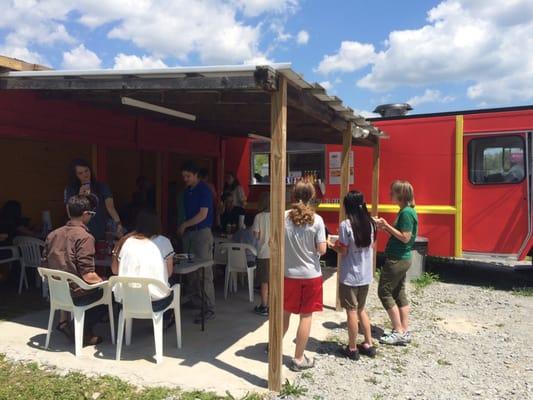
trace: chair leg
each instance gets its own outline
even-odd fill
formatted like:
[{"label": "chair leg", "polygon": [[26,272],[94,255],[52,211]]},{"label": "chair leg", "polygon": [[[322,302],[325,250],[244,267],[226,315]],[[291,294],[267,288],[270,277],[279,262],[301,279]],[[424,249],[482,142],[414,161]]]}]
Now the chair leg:
[{"label": "chair leg", "polygon": [[133,319],[131,318],[127,318],[125,323],[126,327],[126,346],[127,346],[131,345],[132,333],[132,327]]},{"label": "chair leg", "polygon": [[175,305],[174,310],[175,325],[176,329],[177,341],[177,345],[178,349],[181,349],[182,345],[182,341],[181,322],[181,315],[179,302]]},{"label": "chair leg", "polygon": [[25,280],[26,280],[26,287],[28,287],[27,282],[27,281],[25,278],[25,269],[24,265],[21,265],[20,277],[19,282],[18,294],[20,295],[22,291],[22,287]]},{"label": "chair leg", "polygon": [[124,334],[124,324],[125,326],[123,313],[122,309],[119,314],[118,323],[117,341],[116,352],[116,361],[120,361],[121,355],[122,345]]},{"label": "chair leg", "polygon": [[84,327],[85,312],[81,311],[74,307],[74,313],[73,311],[74,316],[75,334],[75,353],[76,357],[80,357],[83,345]]},{"label": "chair leg", "polygon": [[51,308],[50,311],[48,326],[48,327],[45,344],[45,348],[48,349],[51,335],[51,331],[52,331],[55,314],[55,309]]},{"label": "chair leg", "polygon": [[225,275],[224,294],[224,299],[227,299],[229,287],[230,280],[230,276],[231,274],[229,270],[229,265],[227,265],[225,269]]},{"label": "chair leg", "polygon": [[238,274],[237,272],[233,272],[232,275],[232,293],[237,293],[238,288],[237,283],[238,278]]},{"label": "chair leg", "polygon": [[252,304],[254,301],[254,271],[252,268],[248,268],[247,272],[248,278],[249,299],[249,300]]},{"label": "chair leg", "polygon": [[112,344],[115,344],[115,334],[114,319],[113,306],[111,302],[111,300],[108,304],[109,320],[111,334]]},{"label": "chair leg", "polygon": [[155,348],[156,352],[155,357],[156,361],[159,365],[163,358],[163,314],[164,313],[160,312],[153,315],[153,326],[154,330]]}]

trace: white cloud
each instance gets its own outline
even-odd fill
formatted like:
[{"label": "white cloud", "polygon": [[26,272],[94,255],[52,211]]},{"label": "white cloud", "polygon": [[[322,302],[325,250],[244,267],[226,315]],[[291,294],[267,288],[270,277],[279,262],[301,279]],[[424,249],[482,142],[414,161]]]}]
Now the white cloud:
[{"label": "white cloud", "polygon": [[68,52],[64,52],[63,55],[62,67],[65,69],[98,69],[101,65],[101,59],[92,51],[88,49],[82,44]]},{"label": "white cloud", "polygon": [[309,33],[305,30],[300,30],[302,31],[299,31],[296,38],[296,42],[301,45],[307,44],[309,41],[310,37]]},{"label": "white cloud", "polygon": [[[42,47],[57,43],[78,44],[67,30],[67,23],[77,22],[92,29],[102,28],[109,38],[123,40],[136,46],[155,59],[176,58],[185,62],[192,57],[198,57],[201,63],[211,64],[224,63],[238,63],[270,53],[259,49],[261,35],[268,30],[269,24],[274,18],[285,19],[298,8],[298,0],[108,0],[104,1],[80,0],[74,2],[66,0],[1,0],[5,4],[0,15],[0,28],[7,32],[4,42],[0,39],[0,50],[9,48],[13,54],[29,54],[37,60]],[[292,36],[284,31],[281,23],[278,40],[289,40]]]},{"label": "white cloud", "polygon": [[293,10],[298,6],[298,0],[234,0],[235,4],[239,7],[246,16],[251,17],[255,17],[266,12],[271,12],[280,13]]},{"label": "white cloud", "polygon": [[243,64],[254,65],[269,65],[274,63],[275,62],[264,55],[260,54],[258,54],[258,55],[252,58],[248,59],[243,62]]},{"label": "white cloud", "polygon": [[377,54],[370,72],[358,81],[358,86],[377,91],[386,91],[401,85],[419,86],[449,82],[472,83],[467,92],[469,98],[484,102],[497,103],[533,99],[533,2],[529,0],[514,0],[507,2],[492,0],[445,0],[428,12],[428,23],[419,29],[396,31],[391,32],[385,44],[385,49]]},{"label": "white cloud", "polygon": [[114,59],[114,69],[133,69],[156,68],[164,68],[168,66],[160,59],[155,58],[150,56],[144,56],[128,55],[123,53],[119,53]]},{"label": "white cloud", "polygon": [[443,96],[441,91],[432,89],[426,89],[422,95],[417,95],[405,101],[409,104],[414,107],[422,104],[429,103],[448,103],[454,100],[454,97],[450,96]]},{"label": "white cloud", "polygon": [[336,72],[352,72],[360,69],[372,63],[376,56],[375,50],[373,44],[364,44],[354,41],[343,41],[337,53],[332,55],[326,55],[316,69],[316,71],[325,74]]},{"label": "white cloud", "polygon": [[327,91],[333,90],[332,89],[334,85],[331,81],[323,81],[318,83],[326,90]]}]

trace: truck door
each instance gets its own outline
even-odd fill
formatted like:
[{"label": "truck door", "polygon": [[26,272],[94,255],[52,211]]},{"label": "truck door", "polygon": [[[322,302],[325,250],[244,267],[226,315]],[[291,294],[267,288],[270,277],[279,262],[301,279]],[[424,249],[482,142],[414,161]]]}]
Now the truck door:
[{"label": "truck door", "polygon": [[488,253],[496,255],[517,255],[529,236],[530,224],[530,195],[529,164],[528,137],[525,133],[493,134],[465,134],[464,143],[465,164],[463,181],[463,252]]}]

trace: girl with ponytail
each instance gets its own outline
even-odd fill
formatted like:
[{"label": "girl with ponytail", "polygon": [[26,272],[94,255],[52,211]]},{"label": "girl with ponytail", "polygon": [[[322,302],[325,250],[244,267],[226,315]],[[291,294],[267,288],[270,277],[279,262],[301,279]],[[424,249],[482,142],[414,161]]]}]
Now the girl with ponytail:
[{"label": "girl with ponytail", "polygon": [[[339,283],[339,291],[341,306],[346,309],[349,340],[349,344],[344,350],[345,356],[353,360],[359,360],[359,353],[375,358],[376,352],[372,340],[370,321],[365,308],[366,299],[369,291],[369,286],[373,279],[373,253],[376,236],[376,225],[369,213],[362,193],[355,191],[351,191],[344,197],[343,204],[347,218],[341,222],[339,229],[339,239],[334,243],[328,240],[328,245],[341,255]],[[365,341],[361,345],[356,344],[359,320],[363,328]]]},{"label": "girl with ponytail", "polygon": [[299,371],[314,367],[314,360],[307,358],[304,354],[311,330],[313,312],[322,311],[322,274],[320,264],[320,256],[326,252],[325,226],[322,218],[316,214],[311,204],[315,194],[313,184],[306,182],[299,182],[294,189],[293,196],[294,202],[290,210],[286,211],[285,222],[285,269],[284,310],[284,335],[288,330],[291,314],[299,314],[300,318],[296,342],[295,354],[289,366],[292,371]]}]

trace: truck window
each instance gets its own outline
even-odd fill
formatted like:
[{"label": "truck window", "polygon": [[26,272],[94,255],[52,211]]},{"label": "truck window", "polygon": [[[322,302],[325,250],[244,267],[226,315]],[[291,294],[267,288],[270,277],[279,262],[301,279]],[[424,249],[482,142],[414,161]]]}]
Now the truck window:
[{"label": "truck window", "polygon": [[498,136],[475,139],[471,140],[468,147],[469,169],[469,178],[472,184],[482,185],[493,184],[510,184],[522,182],[525,177],[525,159],[524,141],[521,136]]}]

